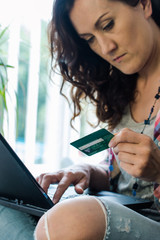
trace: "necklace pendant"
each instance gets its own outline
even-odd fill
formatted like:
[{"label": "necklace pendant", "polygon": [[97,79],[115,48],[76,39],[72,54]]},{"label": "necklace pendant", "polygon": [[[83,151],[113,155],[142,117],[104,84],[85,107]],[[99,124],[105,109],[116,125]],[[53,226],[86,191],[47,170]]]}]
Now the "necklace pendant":
[{"label": "necklace pendant", "polygon": [[138,188],[138,184],[139,183],[135,182],[132,188],[132,195],[135,196],[136,196],[136,191]]},{"label": "necklace pendant", "polygon": [[135,198],[136,194],[136,190],[132,189],[132,194]]},{"label": "necklace pendant", "polygon": [[137,190],[138,186],[138,183],[136,181],[133,186],[133,189],[136,190]]},{"label": "necklace pendant", "polygon": [[114,170],[113,165],[110,165],[109,168],[110,172],[112,172]]},{"label": "necklace pendant", "polygon": [[150,125],[150,120],[148,119],[146,120],[144,120],[144,124],[146,125]]},{"label": "necklace pendant", "polygon": [[159,93],[158,93],[155,95],[155,99],[157,99],[157,101],[160,97]]}]

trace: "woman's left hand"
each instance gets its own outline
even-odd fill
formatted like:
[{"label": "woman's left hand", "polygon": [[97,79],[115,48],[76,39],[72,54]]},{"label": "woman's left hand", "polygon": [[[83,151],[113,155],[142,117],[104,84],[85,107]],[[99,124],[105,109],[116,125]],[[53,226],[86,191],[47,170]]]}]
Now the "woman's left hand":
[{"label": "woman's left hand", "polygon": [[135,132],[129,129],[125,128],[115,135],[110,142],[109,147],[113,148],[114,153],[119,156],[118,157],[119,161],[120,159],[120,166],[129,174],[137,178],[143,179],[143,180],[156,182],[160,184],[160,151],[159,149],[151,138],[146,135],[138,133]]}]

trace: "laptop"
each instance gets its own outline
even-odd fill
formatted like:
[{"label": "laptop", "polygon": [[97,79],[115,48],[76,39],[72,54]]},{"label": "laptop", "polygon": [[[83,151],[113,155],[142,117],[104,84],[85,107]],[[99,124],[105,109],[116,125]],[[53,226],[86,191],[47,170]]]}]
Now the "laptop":
[{"label": "laptop", "polygon": [[[15,152],[0,133],[0,204],[4,206],[19,210],[35,216],[41,217],[47,210],[54,206],[54,205],[48,193],[47,195],[23,163]],[[134,197],[130,197],[115,193],[104,191],[96,193],[84,192],[88,194],[107,197],[112,201],[122,204],[130,208],[134,209],[147,208],[151,206],[153,202],[147,200],[137,199]],[[63,201],[65,199],[78,196],[74,190],[74,186],[70,186],[63,196],[61,200]],[[57,185],[51,185],[52,196],[54,195],[55,189]]]}]

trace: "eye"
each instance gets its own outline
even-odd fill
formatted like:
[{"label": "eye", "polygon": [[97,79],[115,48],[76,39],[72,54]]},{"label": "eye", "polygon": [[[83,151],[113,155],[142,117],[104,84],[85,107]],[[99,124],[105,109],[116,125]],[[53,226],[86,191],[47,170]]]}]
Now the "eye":
[{"label": "eye", "polygon": [[103,27],[103,31],[108,31],[112,29],[114,25],[114,20],[111,20],[108,24]]},{"label": "eye", "polygon": [[86,40],[88,44],[92,44],[94,41],[94,36],[93,36],[88,39],[86,39]]}]

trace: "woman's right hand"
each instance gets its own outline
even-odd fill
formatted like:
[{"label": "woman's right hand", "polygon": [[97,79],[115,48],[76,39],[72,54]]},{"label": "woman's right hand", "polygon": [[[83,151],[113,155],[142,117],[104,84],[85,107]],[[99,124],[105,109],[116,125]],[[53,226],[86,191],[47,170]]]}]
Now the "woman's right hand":
[{"label": "woman's right hand", "polygon": [[58,202],[65,191],[72,183],[75,187],[75,191],[79,194],[82,194],[86,188],[90,187],[89,186],[91,174],[91,166],[86,164],[82,165],[76,165],[69,169],[69,168],[53,173],[46,173],[42,174],[36,178],[37,182],[39,183],[46,193],[47,193],[50,184],[53,184],[58,183],[58,186],[55,193],[53,198],[53,202],[56,203]]}]

